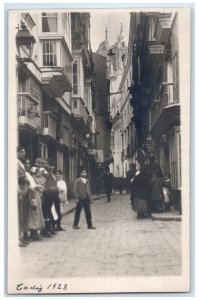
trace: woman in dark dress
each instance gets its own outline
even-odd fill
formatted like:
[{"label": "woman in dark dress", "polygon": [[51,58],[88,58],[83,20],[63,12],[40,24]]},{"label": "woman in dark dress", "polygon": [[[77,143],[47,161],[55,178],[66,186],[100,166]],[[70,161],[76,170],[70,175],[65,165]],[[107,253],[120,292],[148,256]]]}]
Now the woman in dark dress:
[{"label": "woman in dark dress", "polygon": [[149,186],[148,183],[147,176],[143,168],[139,159],[136,159],[136,171],[135,175],[132,179],[131,182],[131,197],[133,204],[133,210],[138,213],[137,214],[137,218],[140,219],[150,216],[150,212],[147,199],[148,199],[148,190]]}]

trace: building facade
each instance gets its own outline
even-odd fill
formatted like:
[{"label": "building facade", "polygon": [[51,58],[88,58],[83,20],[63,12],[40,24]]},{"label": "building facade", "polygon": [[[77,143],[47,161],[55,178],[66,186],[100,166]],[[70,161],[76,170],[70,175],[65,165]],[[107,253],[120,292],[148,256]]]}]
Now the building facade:
[{"label": "building facade", "polygon": [[133,74],[130,92],[132,96],[130,101],[133,109],[133,120],[136,130],[136,142],[135,146],[138,156],[140,155],[147,163],[148,155],[151,153],[155,154],[156,160],[160,164],[163,174],[169,173],[171,176],[171,192],[173,205],[180,210],[181,204],[181,150],[180,115],[180,104],[181,100],[179,96],[180,83],[178,62],[181,49],[179,48],[178,33],[178,17],[177,13],[138,13],[130,18],[135,18],[136,26],[135,36],[133,42],[133,49],[132,62]]},{"label": "building facade", "polygon": [[[63,12],[41,12],[30,13],[19,12],[16,33],[17,55],[17,73],[18,89],[17,93],[18,101],[18,119],[19,145],[23,146],[26,150],[27,156],[31,161],[32,166],[37,157],[45,157],[54,161],[58,169],[63,171],[64,178],[67,182],[69,187],[69,197],[72,183],[76,177],[81,167],[86,167],[91,177],[94,166],[95,160],[93,153],[95,148],[95,116],[93,111],[94,101],[94,93],[92,83],[92,78],[93,66],[89,35],[90,25],[89,14],[75,14],[80,21],[76,25],[83,29],[80,44],[75,49],[76,34],[74,26],[74,14]],[[32,45],[26,45],[30,35],[32,41]]]},{"label": "building facade", "polygon": [[[109,50],[110,51],[105,51],[107,59],[107,77],[110,81],[109,94],[109,106],[110,120],[112,125],[111,134],[111,150],[110,152],[112,156],[112,162],[110,162],[110,167],[111,171],[115,177],[119,177],[123,176],[123,172],[122,155],[121,157],[122,149],[122,128],[123,116],[121,110],[122,100],[123,94],[123,90],[120,90],[120,85],[122,77],[124,70],[124,64],[123,62],[128,51],[128,47],[124,40],[123,29],[121,24],[121,29],[116,41]],[[106,39],[105,45],[109,44]]]}]

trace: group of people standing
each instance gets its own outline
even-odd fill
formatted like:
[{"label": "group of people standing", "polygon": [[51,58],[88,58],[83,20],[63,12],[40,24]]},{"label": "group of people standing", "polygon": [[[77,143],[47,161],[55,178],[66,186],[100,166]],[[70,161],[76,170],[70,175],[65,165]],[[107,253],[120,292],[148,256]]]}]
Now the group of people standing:
[{"label": "group of people standing", "polygon": [[18,179],[18,208],[19,230],[19,247],[25,247],[32,241],[38,241],[45,237],[50,238],[58,231],[64,231],[61,224],[63,206],[67,201],[67,187],[60,170],[55,171],[55,164],[51,161],[45,158],[37,158],[33,167],[30,164],[30,159],[26,158],[26,153],[23,147],[19,146],[17,149],[17,155],[18,159],[17,163]]},{"label": "group of people standing", "polygon": [[[18,205],[19,227],[19,247],[26,247],[32,241],[38,241],[45,237],[51,238],[58,231],[64,231],[61,225],[62,214],[64,205],[68,203],[67,198],[67,187],[66,183],[63,179],[63,173],[59,170],[55,171],[55,164],[51,161],[45,158],[36,158],[34,166],[30,166],[30,159],[26,158],[26,153],[24,148],[19,146],[17,149],[18,165]],[[130,192],[132,209],[136,211],[138,219],[146,218],[151,216],[151,212],[162,212],[166,210],[170,210],[170,174],[165,174],[164,179],[160,166],[155,163],[155,158],[152,154],[149,158],[149,162],[145,167],[142,162],[137,158],[135,164],[131,164],[126,176],[127,184],[127,193]],[[81,229],[78,225],[82,208],[84,208],[88,229],[96,229],[92,222],[91,210],[92,196],[86,170],[81,170],[77,178],[74,182],[74,195],[76,199],[76,206],[73,227],[75,229]],[[107,195],[107,201],[110,202],[114,181],[113,175],[107,167],[103,175],[104,188]]]},{"label": "group of people standing", "polygon": [[170,174],[166,173],[164,179],[161,169],[159,165],[155,163],[155,158],[153,154],[149,158],[149,162],[145,167],[141,160],[137,158],[136,160],[136,164],[133,165],[132,170],[131,177],[129,181],[129,187],[131,195],[131,199],[132,209],[137,212],[137,218],[140,219],[150,217],[152,212],[156,212],[160,213],[170,210],[170,188],[171,184],[170,179]]},{"label": "group of people standing", "polygon": [[[170,195],[170,190],[171,182],[169,173],[166,173],[164,177],[161,169],[159,165],[155,161],[155,156],[151,154],[149,157],[149,163],[145,166],[142,159],[136,158],[136,162],[130,164],[130,168],[126,174],[126,188],[127,194],[131,194],[131,202],[132,208],[137,214],[137,218],[140,219],[150,217],[152,212],[156,212],[161,213],[165,211],[169,211],[171,202]],[[103,175],[103,180],[106,196],[107,194],[107,202],[110,202],[112,190],[114,185],[114,177],[110,170],[107,166]]]}]

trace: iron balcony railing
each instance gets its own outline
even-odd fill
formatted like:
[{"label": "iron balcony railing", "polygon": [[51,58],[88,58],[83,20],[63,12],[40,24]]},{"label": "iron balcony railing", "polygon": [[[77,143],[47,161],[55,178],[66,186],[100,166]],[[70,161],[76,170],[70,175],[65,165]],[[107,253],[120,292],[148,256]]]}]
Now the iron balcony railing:
[{"label": "iron balcony railing", "polygon": [[160,115],[164,109],[177,103],[179,103],[178,99],[174,99],[174,94],[173,83],[171,83],[163,82],[160,87],[158,94],[158,99],[155,99],[152,107],[151,114],[151,123],[152,127],[156,122]]},{"label": "iron balcony railing", "polygon": [[18,121],[20,125],[24,125],[26,124],[34,128],[37,128],[39,125],[40,127],[40,117],[38,108],[39,102],[35,99],[28,93],[18,93]]}]

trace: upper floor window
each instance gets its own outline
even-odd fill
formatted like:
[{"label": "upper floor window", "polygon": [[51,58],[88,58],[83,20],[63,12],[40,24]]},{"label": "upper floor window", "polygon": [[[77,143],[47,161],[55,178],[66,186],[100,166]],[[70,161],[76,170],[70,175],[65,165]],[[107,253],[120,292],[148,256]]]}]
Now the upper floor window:
[{"label": "upper floor window", "polygon": [[58,18],[57,13],[42,13],[42,32],[58,32]]},{"label": "upper floor window", "polygon": [[44,41],[43,42],[43,66],[57,66],[57,60],[56,41],[54,40],[46,40]]},{"label": "upper floor window", "polygon": [[73,94],[76,95],[78,94],[78,64],[76,60],[73,64]]},{"label": "upper floor window", "polygon": [[173,85],[174,101],[177,102],[179,101],[179,97],[178,88],[179,84],[178,65],[178,52],[176,52],[173,58]]}]

